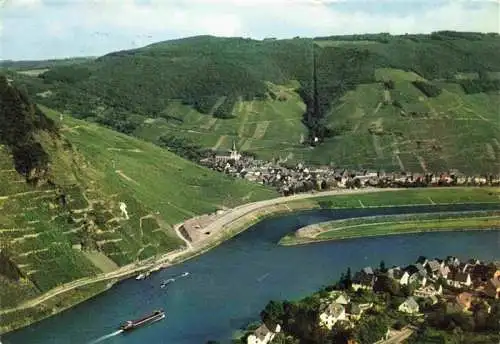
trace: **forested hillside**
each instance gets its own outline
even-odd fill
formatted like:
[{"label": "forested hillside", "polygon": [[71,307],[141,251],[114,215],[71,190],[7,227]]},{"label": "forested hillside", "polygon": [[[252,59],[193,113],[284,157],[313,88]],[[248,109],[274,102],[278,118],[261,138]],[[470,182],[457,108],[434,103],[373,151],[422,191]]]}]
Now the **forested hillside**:
[{"label": "forested hillside", "polygon": [[[180,247],[182,242],[173,229],[174,225],[194,216],[234,206],[241,203],[274,197],[276,193],[263,187],[241,181],[235,181],[225,176],[198,166],[156,146],[90,123],[64,116],[47,108],[40,109],[31,103],[26,93],[11,86],[5,78],[0,78],[0,310],[14,307],[24,300],[41,294],[63,283],[102,272],[109,272],[120,266],[166,253]],[[122,211],[121,202],[125,203],[126,213]]]},{"label": "forested hillside", "polygon": [[[392,36],[387,34],[324,37],[314,39],[266,40],[260,41],[241,38],[221,38],[202,36],[158,43],[139,49],[111,53],[90,62],[52,68],[35,78],[17,74],[13,77],[31,92],[38,94],[37,101],[53,108],[156,142],[173,142],[175,137],[196,148],[226,149],[235,141],[240,148],[267,159],[283,155],[293,160],[303,160],[318,163],[333,163],[341,167],[421,171],[457,168],[467,172],[493,172],[498,170],[500,156],[499,132],[496,128],[500,83],[500,61],[496,56],[500,48],[500,37],[496,34],[439,32],[429,35]],[[476,156],[482,163],[470,163],[465,157]],[[464,156],[464,147],[459,147],[464,140],[469,143]]]}]

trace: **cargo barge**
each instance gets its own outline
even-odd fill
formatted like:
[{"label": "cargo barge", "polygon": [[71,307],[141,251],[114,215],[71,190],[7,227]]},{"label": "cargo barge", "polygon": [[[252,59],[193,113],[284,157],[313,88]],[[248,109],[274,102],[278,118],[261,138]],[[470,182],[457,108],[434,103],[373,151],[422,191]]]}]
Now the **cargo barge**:
[{"label": "cargo barge", "polygon": [[139,327],[145,326],[146,325],[160,320],[164,318],[165,318],[165,312],[162,310],[157,310],[152,313],[152,314],[137,320],[130,320],[126,322],[120,326],[120,330],[125,331],[130,331]]}]

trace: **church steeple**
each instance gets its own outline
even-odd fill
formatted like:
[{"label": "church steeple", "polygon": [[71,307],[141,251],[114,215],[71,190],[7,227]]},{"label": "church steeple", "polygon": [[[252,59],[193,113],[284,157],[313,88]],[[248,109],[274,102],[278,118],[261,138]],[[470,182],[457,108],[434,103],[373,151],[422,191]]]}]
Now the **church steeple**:
[{"label": "church steeple", "polygon": [[241,154],[238,153],[236,147],[235,141],[233,139],[233,144],[230,156],[231,159],[237,161],[241,158]]}]

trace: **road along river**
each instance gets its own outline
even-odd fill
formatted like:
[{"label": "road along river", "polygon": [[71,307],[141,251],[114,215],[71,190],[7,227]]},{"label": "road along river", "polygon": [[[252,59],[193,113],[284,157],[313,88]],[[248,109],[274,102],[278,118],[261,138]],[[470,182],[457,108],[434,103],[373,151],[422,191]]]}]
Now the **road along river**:
[{"label": "road along river", "polygon": [[[318,243],[303,246],[283,247],[276,245],[282,236],[306,225],[324,221],[349,217],[424,212],[499,209],[498,205],[478,205],[419,206],[364,209],[318,210],[299,212],[262,221],[239,235],[202,255],[154,274],[145,280],[137,281],[133,279],[121,282],[111,289],[90,300],[52,317],[28,327],[2,336],[2,344],[40,344],[57,343],[86,344],[96,342],[121,344],[150,343],[202,344],[210,340],[228,341],[235,330],[258,318],[258,314],[270,299],[295,299],[308,295],[319,288],[336,280],[347,267],[356,270],[368,265],[377,266],[382,259],[389,266],[394,264],[403,265],[412,262],[420,255],[435,257],[455,255],[461,258],[475,257],[488,260],[499,259],[500,231],[484,231],[425,233]],[[149,313],[158,308],[164,308],[166,319],[124,335],[116,331],[121,322]],[[160,287],[161,281],[178,276],[187,271],[189,276],[177,279],[164,288]]]}]

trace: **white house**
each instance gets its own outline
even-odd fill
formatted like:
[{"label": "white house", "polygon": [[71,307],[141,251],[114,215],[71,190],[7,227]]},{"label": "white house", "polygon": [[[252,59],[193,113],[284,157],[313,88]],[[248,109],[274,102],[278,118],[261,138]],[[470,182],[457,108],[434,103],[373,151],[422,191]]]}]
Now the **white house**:
[{"label": "white house", "polygon": [[410,278],[410,274],[409,273],[405,271],[401,277],[400,281],[399,279],[399,284],[404,285],[408,285],[408,279]]},{"label": "white house", "polygon": [[442,295],[443,291],[442,286],[440,285],[437,290],[432,284],[425,287],[422,287],[414,291],[414,296],[423,298],[428,297],[435,295]]},{"label": "white house", "polygon": [[255,330],[255,332],[247,337],[247,344],[266,344],[270,343],[275,336],[275,335],[281,331],[281,328],[279,324],[277,324],[274,330],[275,331],[271,331],[264,323],[260,327]]},{"label": "white house", "polygon": [[350,299],[347,295],[341,294],[335,299],[334,303],[340,304],[344,306],[350,303]]},{"label": "white house", "polygon": [[405,313],[412,314],[417,313],[419,310],[419,306],[413,297],[408,297],[398,308],[398,310]]},{"label": "white house", "polygon": [[319,324],[331,330],[337,321],[346,319],[346,314],[344,306],[340,304],[334,302],[326,306],[324,306],[320,313],[319,320]]}]

